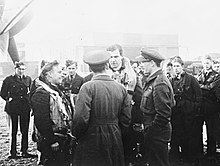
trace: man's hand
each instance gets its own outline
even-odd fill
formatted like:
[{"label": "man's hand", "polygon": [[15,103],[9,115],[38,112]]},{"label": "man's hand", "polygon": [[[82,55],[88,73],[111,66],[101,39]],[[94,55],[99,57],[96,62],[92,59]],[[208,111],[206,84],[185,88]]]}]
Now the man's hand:
[{"label": "man's hand", "polygon": [[59,149],[59,144],[60,143],[56,142],[55,143],[51,145],[52,150],[54,151],[58,151]]}]

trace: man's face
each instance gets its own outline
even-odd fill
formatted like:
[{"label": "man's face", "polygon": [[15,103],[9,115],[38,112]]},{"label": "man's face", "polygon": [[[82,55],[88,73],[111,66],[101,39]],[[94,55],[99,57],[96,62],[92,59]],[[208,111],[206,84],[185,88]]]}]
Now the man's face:
[{"label": "man's face", "polygon": [[173,69],[175,74],[178,75],[182,73],[183,72],[183,68],[181,64],[178,62],[174,62],[173,65]]},{"label": "man's face", "polygon": [[152,69],[152,65],[151,61],[147,62],[141,62],[140,65],[140,69],[143,73],[144,75],[148,77],[151,73]]},{"label": "man's face", "polygon": [[63,75],[62,70],[60,66],[54,66],[53,68],[48,74],[50,78],[50,82],[57,85],[61,83],[63,78]]},{"label": "man's face", "polygon": [[76,73],[77,67],[75,63],[67,67],[67,70],[69,75],[74,75]]},{"label": "man's face", "polygon": [[15,69],[15,73],[19,76],[23,76],[25,73],[25,69],[27,68],[23,65],[21,65],[21,66]]},{"label": "man's face", "polygon": [[219,73],[220,73],[220,63],[215,63],[217,64],[213,64],[212,69],[213,67],[213,71],[214,70]]},{"label": "man's face", "polygon": [[121,68],[122,64],[122,60],[123,58],[120,54],[118,49],[112,52],[110,52],[111,56],[110,60],[109,58],[109,63],[111,67],[112,68],[116,70],[119,70]]},{"label": "man's face", "polygon": [[172,66],[168,66],[165,68],[165,72],[168,73],[172,73],[173,69],[173,67]]},{"label": "man's face", "polygon": [[203,59],[202,62],[203,68],[206,70],[210,70],[212,66],[212,61],[209,59]]}]

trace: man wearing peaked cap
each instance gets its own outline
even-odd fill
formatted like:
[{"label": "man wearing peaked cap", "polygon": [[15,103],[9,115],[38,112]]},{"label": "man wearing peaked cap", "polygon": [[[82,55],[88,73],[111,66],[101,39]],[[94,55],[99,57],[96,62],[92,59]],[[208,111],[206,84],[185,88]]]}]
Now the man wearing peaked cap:
[{"label": "man wearing peaked cap", "polygon": [[97,65],[101,65],[105,64],[109,61],[110,57],[110,53],[106,51],[96,50],[97,51],[92,51],[87,54],[84,59],[84,62],[91,66]]},{"label": "man wearing peaked cap", "polygon": [[147,155],[143,156],[149,158],[149,166],[169,166],[168,149],[168,143],[171,138],[171,126],[170,122],[171,118],[171,108],[175,103],[173,91],[172,87],[170,83],[165,74],[164,75],[160,67],[160,63],[164,58],[160,54],[155,51],[149,50],[142,50],[141,55],[136,58],[140,63],[141,68],[147,80],[143,80],[143,93],[141,102],[140,107],[141,111],[143,114],[142,120],[144,124],[144,137],[145,141],[146,153]]},{"label": "man wearing peaked cap", "polygon": [[26,67],[24,63],[22,62],[15,62],[15,71],[14,75],[7,76],[3,81],[3,83],[1,89],[0,96],[6,101],[5,110],[10,118],[11,126],[10,124],[11,136],[11,145],[10,154],[9,158],[18,158],[17,147],[17,139],[18,125],[18,121],[20,124],[20,128],[22,136],[21,147],[20,151],[21,151],[23,157],[35,157],[27,152],[28,148],[28,133],[30,118],[30,111],[31,111],[29,99],[29,95],[31,83],[31,77],[25,75],[25,71]]},{"label": "man wearing peaked cap", "polygon": [[157,63],[159,63],[165,59],[164,57],[157,52],[153,50],[148,49],[142,50],[141,51],[141,55],[135,58],[139,61],[143,61],[150,60],[148,61],[152,60],[156,62]]},{"label": "man wearing peaked cap", "polygon": [[[101,66],[105,65],[109,60],[110,56],[110,54],[108,52],[100,50],[95,50],[97,51],[92,51],[87,54],[84,58],[84,62],[91,66]],[[90,68],[90,73],[86,76],[84,78],[83,83],[90,81],[93,77],[94,76],[94,72],[91,71],[91,67]]]},{"label": "man wearing peaked cap", "polygon": [[75,109],[75,113],[73,121],[73,134],[78,138],[79,142],[76,148],[74,162],[77,165],[93,166],[112,165],[113,162],[115,166],[125,166],[124,157],[122,141],[121,134],[121,130],[127,127],[129,127],[131,119],[131,106],[129,98],[126,90],[124,86],[111,79],[106,70],[108,69],[108,61],[111,55],[106,51],[93,51],[88,53],[84,59],[85,63],[89,64],[90,68],[94,73],[92,80],[87,82],[83,84],[79,92],[79,95],[76,101]]}]

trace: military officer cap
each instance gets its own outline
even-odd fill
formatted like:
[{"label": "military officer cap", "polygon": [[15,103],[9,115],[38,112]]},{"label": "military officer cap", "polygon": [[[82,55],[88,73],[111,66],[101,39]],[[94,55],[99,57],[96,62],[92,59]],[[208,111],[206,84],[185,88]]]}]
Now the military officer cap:
[{"label": "military officer cap", "polygon": [[96,50],[94,51],[90,51],[84,58],[84,62],[88,64],[89,65],[101,65],[105,64],[109,61],[110,57],[110,53],[108,51]]},{"label": "military officer cap", "polygon": [[152,60],[156,62],[160,62],[164,60],[165,58],[157,52],[153,50],[147,49],[143,49],[145,50],[141,50],[140,56],[138,56],[137,55],[136,60],[140,62],[145,62],[150,61]]}]

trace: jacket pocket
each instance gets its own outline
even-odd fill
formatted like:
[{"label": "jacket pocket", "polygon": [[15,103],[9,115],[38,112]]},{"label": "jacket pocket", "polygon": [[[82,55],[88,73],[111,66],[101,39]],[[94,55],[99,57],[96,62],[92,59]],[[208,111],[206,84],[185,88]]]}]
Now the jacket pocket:
[{"label": "jacket pocket", "polygon": [[144,91],[141,102],[141,107],[144,109],[148,109],[152,107],[150,105],[153,103],[149,101],[153,100],[150,98],[152,98],[152,94],[153,90],[151,86],[145,91]]}]

